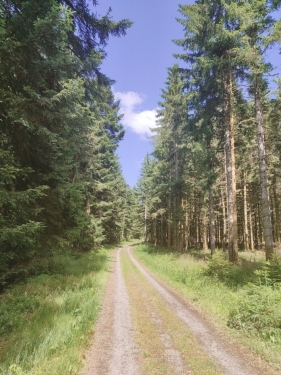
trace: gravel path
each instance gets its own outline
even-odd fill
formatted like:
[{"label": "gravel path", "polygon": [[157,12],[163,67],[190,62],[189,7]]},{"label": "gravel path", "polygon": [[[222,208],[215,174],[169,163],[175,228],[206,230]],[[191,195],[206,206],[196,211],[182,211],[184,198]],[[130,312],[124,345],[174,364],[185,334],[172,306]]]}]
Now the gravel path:
[{"label": "gravel path", "polygon": [[149,307],[151,308],[151,315],[154,322],[157,328],[159,336],[159,338],[162,342],[164,347],[164,351],[163,355],[172,366],[174,370],[174,375],[184,375],[191,372],[189,372],[185,371],[184,368],[181,357],[181,353],[173,347],[173,345],[171,337],[168,333],[163,330],[163,323],[159,317],[157,315],[153,309],[153,307]]},{"label": "gravel path", "polygon": [[131,320],[128,295],[121,269],[120,260],[120,250],[118,250],[116,261],[116,266],[115,275],[116,273],[115,284],[116,287],[114,301],[114,323],[113,327],[114,337],[113,345],[108,375],[124,375],[131,374],[140,375],[138,364],[136,361],[136,349],[132,335],[133,329]]},{"label": "gravel path", "polygon": [[120,265],[120,249],[118,249],[115,258],[113,269],[109,278],[108,284],[105,297],[100,316],[93,339],[92,345],[85,355],[86,359],[84,368],[81,375],[140,375],[139,367],[136,358],[136,349],[133,338],[133,331],[129,307],[129,302],[125,284]]},{"label": "gravel path", "polygon": [[[140,352],[135,343],[134,338],[135,334],[130,311],[130,302],[120,263],[120,252],[122,251],[157,291],[169,309],[183,322],[199,343],[203,350],[220,368],[223,375],[271,375],[276,374],[269,369],[264,368],[260,361],[248,351],[230,343],[209,323],[180,296],[159,280],[132,255],[130,248],[125,249],[117,249],[115,259],[108,283],[100,318],[97,324],[92,344],[85,356],[85,365],[81,375],[144,375],[143,367],[138,361],[140,357]],[[149,310],[151,318],[163,347],[163,357],[172,365],[173,373],[162,375],[193,374],[185,369],[181,360],[182,354],[174,348],[171,336],[165,330],[163,323],[149,302],[148,294],[144,299],[144,303]],[[139,293],[144,294],[141,285],[137,282]]]},{"label": "gravel path", "polygon": [[233,356],[225,350],[224,345],[217,340],[203,322],[196,316],[194,312],[189,310],[179,301],[165,288],[149,274],[129,252],[132,261],[148,280],[163,297],[168,303],[180,319],[184,321],[200,341],[206,352],[210,354],[222,367],[224,369],[224,373],[228,375],[253,375],[257,373],[251,372],[245,370],[245,365],[238,359]]}]

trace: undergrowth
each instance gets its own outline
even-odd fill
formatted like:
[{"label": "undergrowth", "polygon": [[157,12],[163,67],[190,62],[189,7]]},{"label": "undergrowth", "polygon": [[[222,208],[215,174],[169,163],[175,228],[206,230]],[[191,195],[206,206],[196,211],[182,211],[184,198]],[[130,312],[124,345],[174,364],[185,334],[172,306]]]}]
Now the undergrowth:
[{"label": "undergrowth", "polygon": [[252,349],[259,353],[269,361],[275,363],[280,370],[281,366],[281,260],[277,256],[270,262],[261,261],[260,257],[254,259],[253,255],[249,256],[244,253],[237,265],[230,264],[225,257],[224,253],[217,251],[213,257],[204,255],[184,254],[171,253],[153,246],[142,245],[134,248],[134,252],[140,260],[162,278],[184,294],[192,301],[209,315],[213,315],[223,326],[228,327],[240,337],[244,339]]},{"label": "undergrowth", "polygon": [[76,374],[81,365],[82,352],[88,340],[97,316],[108,273],[107,270],[110,254],[109,250],[99,250],[101,251],[84,254],[62,253],[54,256],[52,274],[42,274],[10,288],[0,297],[0,375],[47,375]]}]

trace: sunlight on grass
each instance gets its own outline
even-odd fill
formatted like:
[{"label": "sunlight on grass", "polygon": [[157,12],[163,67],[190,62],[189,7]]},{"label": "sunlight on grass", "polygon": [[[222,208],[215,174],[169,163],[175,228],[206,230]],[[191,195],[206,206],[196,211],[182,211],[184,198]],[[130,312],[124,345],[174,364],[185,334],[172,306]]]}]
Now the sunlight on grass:
[{"label": "sunlight on grass", "polygon": [[[151,246],[141,245],[133,248],[135,255],[149,268],[169,284],[184,295],[207,315],[214,318],[228,333],[237,337],[241,342],[245,343],[269,362],[273,364],[280,370],[281,366],[281,314],[281,289],[279,281],[281,270],[279,261],[274,265],[268,266],[260,254],[242,253],[238,265],[232,265],[224,258],[224,254],[219,252],[211,259],[207,260],[201,254],[180,254],[171,252]],[[276,283],[272,277],[276,277]]]},{"label": "sunlight on grass", "polygon": [[64,253],[56,255],[54,261],[55,269],[53,275],[41,275],[30,279],[26,282],[10,288],[0,298],[0,375],[6,375],[38,375],[42,374],[51,375],[76,374],[81,366],[82,353],[93,329],[98,313],[108,274],[107,270],[110,260],[110,250],[101,250],[95,253],[79,254]]}]

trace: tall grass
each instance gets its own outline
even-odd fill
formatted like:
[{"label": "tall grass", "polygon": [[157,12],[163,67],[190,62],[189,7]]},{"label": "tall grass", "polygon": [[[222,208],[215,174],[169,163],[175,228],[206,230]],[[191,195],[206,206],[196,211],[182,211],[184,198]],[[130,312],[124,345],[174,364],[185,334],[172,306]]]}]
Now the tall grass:
[{"label": "tall grass", "polygon": [[12,375],[16,374],[23,375],[65,375],[76,374],[81,365],[82,353],[93,329],[94,323],[97,317],[108,274],[107,269],[110,259],[110,252],[104,249],[94,253],[80,254],[63,253],[55,256],[53,263],[53,275],[44,274],[32,278],[25,282],[10,288],[0,297],[0,375]]},{"label": "tall grass", "polygon": [[279,258],[269,265],[258,256],[243,254],[238,265],[232,265],[224,258],[224,254],[219,252],[212,258],[193,254],[183,254],[171,253],[166,250],[150,246],[141,245],[134,248],[134,252],[141,261],[169,284],[182,293],[193,303],[203,311],[206,315],[210,316],[228,332],[235,335],[270,362],[275,364],[277,368],[281,369],[281,285],[279,281],[281,274],[281,263]]}]

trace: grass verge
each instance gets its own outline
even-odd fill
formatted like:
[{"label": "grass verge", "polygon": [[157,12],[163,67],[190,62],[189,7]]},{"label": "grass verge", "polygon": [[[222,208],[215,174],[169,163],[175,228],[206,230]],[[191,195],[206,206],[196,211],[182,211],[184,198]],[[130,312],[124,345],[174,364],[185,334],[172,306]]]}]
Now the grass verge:
[{"label": "grass verge", "polygon": [[61,253],[56,255],[54,259],[54,274],[50,275],[43,274],[29,279],[25,282],[9,288],[0,298],[0,375],[66,375],[77,374],[82,364],[82,354],[88,341],[98,314],[108,275],[107,269],[110,261],[110,250],[102,250],[85,254]]},{"label": "grass verge", "polygon": [[133,248],[134,253],[141,262],[167,283],[185,296],[207,316],[211,316],[220,327],[250,348],[278,370],[281,371],[281,337],[280,333],[281,323],[281,289],[279,283],[267,285],[267,271],[263,262],[242,260],[238,266],[230,266],[219,257],[212,263],[205,262],[190,255],[186,254],[167,253],[164,248],[162,252],[152,246],[141,245]]}]

